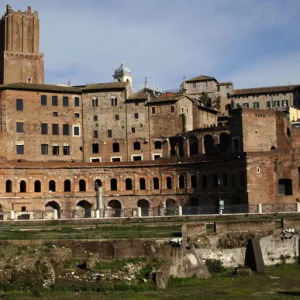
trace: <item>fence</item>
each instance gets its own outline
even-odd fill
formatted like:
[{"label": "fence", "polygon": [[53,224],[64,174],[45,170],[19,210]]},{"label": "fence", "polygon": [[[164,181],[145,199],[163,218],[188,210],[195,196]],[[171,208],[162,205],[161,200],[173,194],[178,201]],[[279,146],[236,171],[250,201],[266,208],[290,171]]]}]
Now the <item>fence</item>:
[{"label": "fence", "polygon": [[278,213],[282,212],[287,213],[300,213],[300,203],[290,203],[286,204],[267,204],[245,205],[225,205],[223,210],[216,206],[183,206],[162,207],[150,208],[146,207],[126,208],[125,209],[119,208],[108,208],[100,210],[85,209],[69,210],[55,210],[57,209],[41,211],[0,211],[0,220],[44,220],[67,219],[100,218],[104,219],[111,218],[123,218],[146,217],[182,216],[210,215],[223,214],[229,215],[240,214],[259,214]]}]

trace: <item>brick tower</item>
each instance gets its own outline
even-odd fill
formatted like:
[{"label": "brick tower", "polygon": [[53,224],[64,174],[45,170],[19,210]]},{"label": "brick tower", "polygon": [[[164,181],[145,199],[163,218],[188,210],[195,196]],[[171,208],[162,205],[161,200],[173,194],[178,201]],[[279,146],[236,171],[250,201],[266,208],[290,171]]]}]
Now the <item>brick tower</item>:
[{"label": "brick tower", "polygon": [[26,11],[22,12],[21,10],[15,11],[7,4],[6,12],[0,21],[0,84],[4,84],[20,82],[27,83],[35,83],[44,84],[44,55],[39,52],[39,23],[38,12],[32,12],[30,6]]}]

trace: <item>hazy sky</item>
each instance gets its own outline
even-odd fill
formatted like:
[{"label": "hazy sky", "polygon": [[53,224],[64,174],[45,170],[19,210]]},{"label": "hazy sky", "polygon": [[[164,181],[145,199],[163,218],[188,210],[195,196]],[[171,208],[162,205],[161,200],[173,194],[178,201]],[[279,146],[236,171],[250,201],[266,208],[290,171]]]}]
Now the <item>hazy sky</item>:
[{"label": "hazy sky", "polygon": [[161,85],[165,90],[179,87],[183,77],[190,78],[203,74],[215,77],[219,81],[233,81],[236,88],[300,83],[300,0],[147,0],[5,0],[1,0],[0,10],[4,13],[6,2],[14,9],[25,9],[30,4],[33,10],[38,10],[41,24],[41,52],[45,54],[45,83],[66,83],[70,80],[72,85],[113,81],[112,74],[123,58],[133,75],[133,84],[135,88],[144,83],[144,77],[147,75],[149,84]]}]

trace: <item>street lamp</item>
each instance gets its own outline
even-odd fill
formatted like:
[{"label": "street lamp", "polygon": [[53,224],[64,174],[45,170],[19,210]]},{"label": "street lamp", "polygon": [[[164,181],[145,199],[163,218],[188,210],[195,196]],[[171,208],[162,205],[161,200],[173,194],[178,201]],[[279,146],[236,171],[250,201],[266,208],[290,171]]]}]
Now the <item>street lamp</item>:
[{"label": "street lamp", "polygon": [[224,206],[224,200],[221,199],[221,182],[219,177],[218,179],[218,192],[219,208],[219,214],[223,214]]}]

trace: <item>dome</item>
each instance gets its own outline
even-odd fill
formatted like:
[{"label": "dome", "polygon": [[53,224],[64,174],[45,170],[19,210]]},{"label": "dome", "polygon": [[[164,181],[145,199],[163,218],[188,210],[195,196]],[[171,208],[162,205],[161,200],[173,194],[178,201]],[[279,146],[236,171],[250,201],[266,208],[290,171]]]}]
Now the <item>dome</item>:
[{"label": "dome", "polygon": [[124,65],[124,61],[123,60],[120,66],[120,67],[115,70],[115,75],[130,74],[131,74],[131,70],[127,67]]}]

